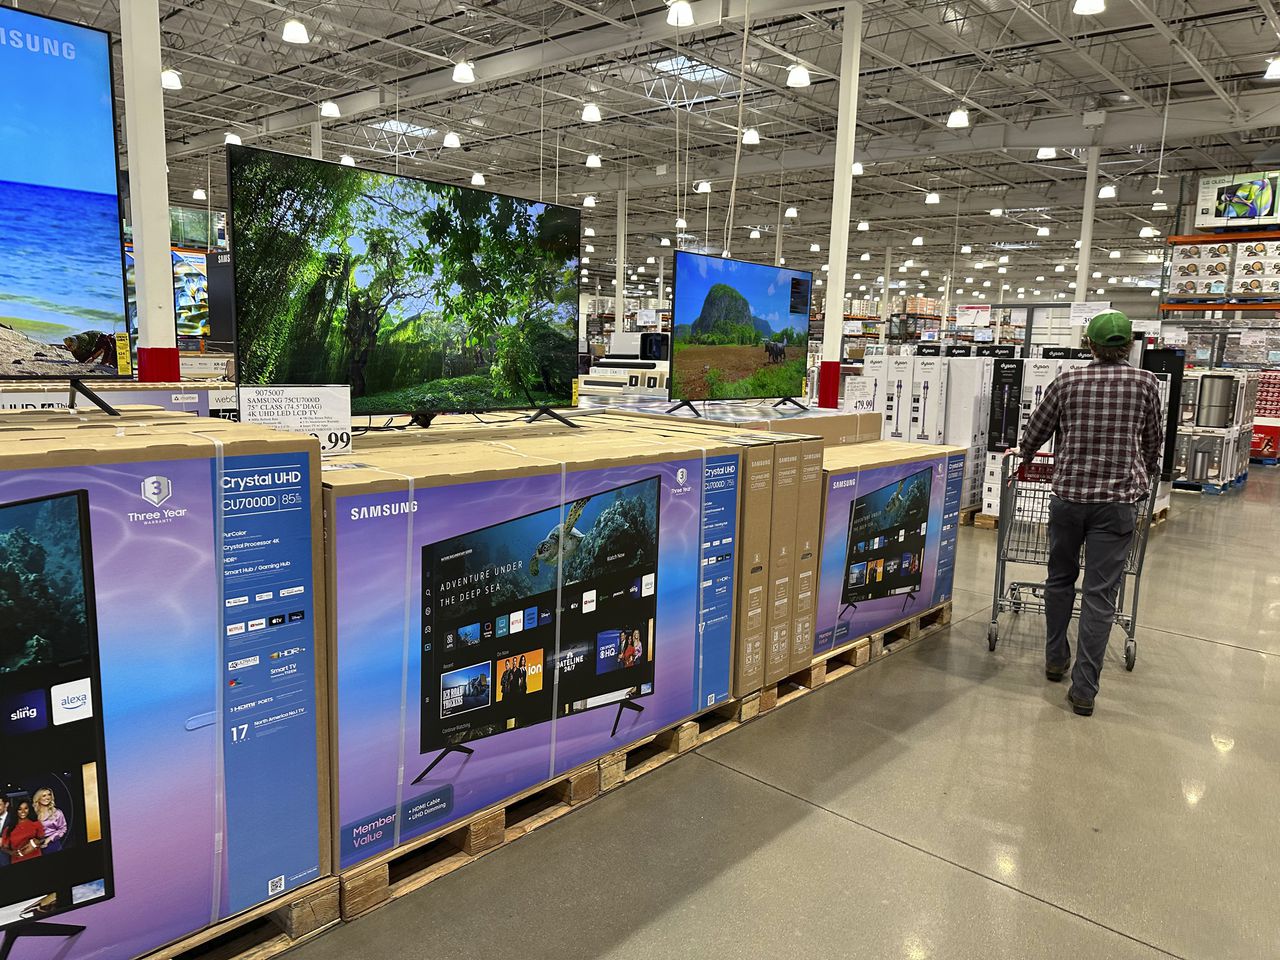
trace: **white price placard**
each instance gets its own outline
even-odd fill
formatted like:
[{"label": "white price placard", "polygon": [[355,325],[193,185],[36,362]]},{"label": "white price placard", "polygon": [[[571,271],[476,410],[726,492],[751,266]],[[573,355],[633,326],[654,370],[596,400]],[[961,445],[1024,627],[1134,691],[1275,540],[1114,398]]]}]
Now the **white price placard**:
[{"label": "white price placard", "polygon": [[970,304],[966,305],[957,305],[956,310],[956,320],[957,326],[979,327],[989,327],[991,320],[991,306],[984,304]]},{"label": "white price placard", "polygon": [[309,434],[319,439],[322,455],[346,453],[352,448],[350,387],[346,385],[320,386],[282,385],[278,386],[243,386],[239,388],[240,421],[293,432]]},{"label": "white price placard", "polygon": [[1069,323],[1074,326],[1085,326],[1097,315],[1111,309],[1111,301],[1091,301],[1093,302],[1071,303]]},{"label": "white price placard", "polygon": [[1161,332],[1162,339],[1167,346],[1185,346],[1188,342],[1188,334],[1186,328],[1178,325],[1162,325]]},{"label": "white price placard", "polygon": [[883,404],[883,397],[877,397],[879,382],[878,377],[862,375],[846,377],[844,384],[843,411],[854,413],[870,413],[877,412],[877,404]]},{"label": "white price placard", "polygon": [[1262,330],[1247,330],[1240,333],[1240,345],[1243,347],[1250,347],[1265,346],[1268,342],[1268,336],[1266,331]]}]

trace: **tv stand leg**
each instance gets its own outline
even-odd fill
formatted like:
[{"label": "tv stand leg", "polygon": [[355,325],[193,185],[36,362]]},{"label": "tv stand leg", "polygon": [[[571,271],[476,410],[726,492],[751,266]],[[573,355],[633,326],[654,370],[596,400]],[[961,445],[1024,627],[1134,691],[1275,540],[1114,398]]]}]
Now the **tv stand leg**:
[{"label": "tv stand leg", "polygon": [[548,407],[541,407],[528,418],[527,422],[531,423],[543,417],[547,417],[555,420],[566,426],[579,429],[581,425],[573,422]]},{"label": "tv stand leg", "polygon": [[[444,748],[422,773],[417,776],[412,782],[412,785],[416,785],[428,776],[435,767],[447,756],[452,753],[460,753],[469,756],[475,753],[474,749],[464,745],[451,745]],[[1,956],[0,960],[4,960]]]},{"label": "tv stand leg", "polygon": [[21,937],[59,937],[68,938],[76,936],[85,930],[85,926],[34,921],[16,925],[3,931],[3,939],[0,943],[0,960],[7,960],[13,947]]},{"label": "tv stand leg", "polygon": [[624,709],[636,712],[643,712],[644,707],[629,700],[623,700],[618,702],[618,709],[613,724],[611,732],[611,737],[616,736],[619,723]]},{"label": "tv stand leg", "polygon": [[772,405],[776,409],[788,405],[792,405],[801,410],[809,410],[806,406],[794,398],[788,397],[784,397]]},{"label": "tv stand leg", "polygon": [[669,415],[686,408],[690,410],[695,417],[701,417],[702,415],[690,400],[683,400],[678,403],[667,410],[667,414]]}]

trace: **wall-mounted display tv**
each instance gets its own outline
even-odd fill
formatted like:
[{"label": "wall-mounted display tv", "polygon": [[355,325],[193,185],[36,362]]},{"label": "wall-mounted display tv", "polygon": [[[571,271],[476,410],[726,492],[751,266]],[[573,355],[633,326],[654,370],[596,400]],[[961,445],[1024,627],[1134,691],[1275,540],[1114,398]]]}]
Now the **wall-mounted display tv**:
[{"label": "wall-mounted display tv", "polygon": [[671,397],[682,400],[767,398],[772,397],[793,398],[803,395],[812,284],[812,273],[683,251],[675,253],[673,289],[673,327],[671,373]]},{"label": "wall-mounted display tv", "polygon": [[852,605],[885,597],[915,593],[922,585],[933,471],[931,467],[856,498],[851,504],[842,603]]},{"label": "wall-mounted display tv", "polygon": [[105,32],[0,6],[0,89],[5,92],[0,114],[0,336],[0,379],[126,377],[131,371],[123,266],[110,37]]},{"label": "wall-mounted display tv", "polygon": [[88,494],[71,490],[63,495],[0,504],[0,697],[0,724],[4,730],[0,755],[0,927],[20,934],[20,927],[114,896],[107,808],[106,769],[89,529]]},{"label": "wall-mounted display tv", "polygon": [[421,663],[421,750],[424,754],[598,707],[644,697],[654,691],[657,599],[659,480],[654,477],[427,545],[422,556],[423,652]]},{"label": "wall-mounted display tv", "polygon": [[240,381],[249,384],[350,384],[353,414],[460,412],[570,405],[577,366],[579,210],[279,153],[230,146],[229,181]]},{"label": "wall-mounted display tv", "polygon": [[1200,227],[1243,226],[1266,226],[1280,224],[1280,171],[1258,172],[1202,177],[1199,182],[1196,200],[1195,226]]}]

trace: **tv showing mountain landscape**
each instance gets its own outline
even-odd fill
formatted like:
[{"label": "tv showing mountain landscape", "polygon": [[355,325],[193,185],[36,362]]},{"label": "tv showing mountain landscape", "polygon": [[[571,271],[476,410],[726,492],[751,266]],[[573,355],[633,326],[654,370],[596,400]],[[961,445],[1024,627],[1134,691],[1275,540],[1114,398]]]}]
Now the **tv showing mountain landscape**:
[{"label": "tv showing mountain landscape", "polygon": [[126,377],[131,371],[122,250],[110,35],[106,32],[0,6],[0,87],[6,94],[0,113],[0,350],[0,379]]},{"label": "tv showing mountain landscape", "polygon": [[577,368],[579,213],[577,209],[289,155],[235,146],[229,148],[229,180],[240,380],[248,384],[350,384],[354,414],[472,412],[570,405]]},{"label": "tv showing mountain landscape", "polygon": [[812,282],[812,273],[681,251],[675,253],[671,397],[683,400],[776,398],[797,397],[803,393]]}]

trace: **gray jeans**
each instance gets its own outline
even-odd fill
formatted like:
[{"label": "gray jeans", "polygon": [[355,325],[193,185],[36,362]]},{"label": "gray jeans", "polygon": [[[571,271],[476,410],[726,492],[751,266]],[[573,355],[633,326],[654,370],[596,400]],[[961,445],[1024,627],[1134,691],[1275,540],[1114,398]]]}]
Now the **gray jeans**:
[{"label": "gray jeans", "polygon": [[1064,666],[1072,660],[1067,634],[1073,612],[1082,544],[1084,548],[1085,571],[1082,591],[1077,654],[1072,674],[1072,691],[1077,698],[1092,701],[1098,690],[1099,678],[1116,610],[1116,599],[1136,524],[1136,509],[1133,503],[1086,503],[1063,500],[1055,496],[1050,499],[1048,576],[1045,591],[1047,630],[1046,663],[1050,666]]}]

